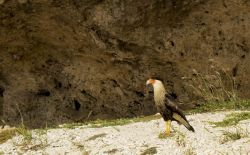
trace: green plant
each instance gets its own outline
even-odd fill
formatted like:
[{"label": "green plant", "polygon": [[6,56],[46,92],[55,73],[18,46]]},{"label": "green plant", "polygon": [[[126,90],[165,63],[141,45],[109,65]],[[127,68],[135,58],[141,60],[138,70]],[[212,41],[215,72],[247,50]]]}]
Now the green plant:
[{"label": "green plant", "polygon": [[17,133],[21,135],[22,137],[23,135],[24,140],[27,141],[31,141],[32,139],[32,135],[31,131],[27,129],[24,125],[19,126],[21,127],[16,128]]},{"label": "green plant", "polygon": [[85,124],[83,123],[71,123],[67,124],[63,124],[62,127],[63,128],[73,129],[81,126]]},{"label": "green plant", "polygon": [[195,75],[197,75],[193,78],[191,78],[192,82],[190,86],[198,96],[200,96],[207,102],[216,102],[235,101],[239,101],[238,96],[237,94],[235,80],[228,73],[223,70],[222,69],[220,74],[218,71],[214,71],[214,73],[205,75],[199,73],[195,70],[193,70]]},{"label": "green plant", "polygon": [[19,134],[23,136],[23,144],[28,144],[32,139],[32,135],[31,131],[26,128],[24,124],[24,121],[22,113],[19,107],[19,104],[16,104],[18,112],[19,112],[21,119],[21,126],[17,128],[16,127],[16,132]]},{"label": "green plant", "polygon": [[19,143],[15,143],[15,142],[13,143],[17,146],[21,146],[22,149],[30,144],[32,139],[32,134],[30,130],[26,129],[27,128],[23,125],[19,126],[21,127],[16,128],[16,133],[22,136],[23,138],[21,142]]},{"label": "green plant", "polygon": [[187,114],[199,113],[206,112],[222,111],[227,110],[250,110],[250,100],[240,100],[236,101],[232,101],[214,102],[209,102],[201,105],[193,109],[186,111]]},{"label": "green plant", "polygon": [[210,123],[215,125],[217,127],[224,127],[228,126],[237,125],[238,123],[239,122],[243,120],[250,119],[250,112],[239,112],[237,113],[232,113],[226,116],[223,121],[217,122],[210,122]]},{"label": "green plant", "polygon": [[243,129],[238,128],[237,127],[235,132],[225,131],[224,131],[222,136],[220,140],[221,145],[222,144],[225,143],[229,141],[233,141],[243,138],[248,137],[248,133],[247,129],[246,131],[241,130]]}]

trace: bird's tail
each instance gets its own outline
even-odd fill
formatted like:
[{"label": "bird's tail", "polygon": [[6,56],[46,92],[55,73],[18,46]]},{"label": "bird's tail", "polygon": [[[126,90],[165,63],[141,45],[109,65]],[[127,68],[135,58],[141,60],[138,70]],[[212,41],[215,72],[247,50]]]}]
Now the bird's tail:
[{"label": "bird's tail", "polygon": [[182,124],[189,130],[193,132],[195,132],[194,128],[190,125],[188,121],[182,118],[179,114],[175,113],[173,113],[173,118],[178,121],[178,122]]}]

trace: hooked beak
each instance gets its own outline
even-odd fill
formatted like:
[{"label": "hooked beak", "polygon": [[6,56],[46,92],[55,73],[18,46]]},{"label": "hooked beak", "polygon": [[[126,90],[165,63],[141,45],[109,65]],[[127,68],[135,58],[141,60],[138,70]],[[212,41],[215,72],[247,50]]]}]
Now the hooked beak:
[{"label": "hooked beak", "polygon": [[146,85],[153,84],[154,84],[155,80],[153,79],[149,79],[148,81],[147,79]]}]

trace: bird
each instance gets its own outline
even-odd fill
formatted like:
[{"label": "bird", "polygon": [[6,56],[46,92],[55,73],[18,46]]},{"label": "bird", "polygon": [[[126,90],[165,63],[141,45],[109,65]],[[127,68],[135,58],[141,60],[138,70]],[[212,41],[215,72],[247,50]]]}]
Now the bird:
[{"label": "bird", "polygon": [[154,99],[157,110],[160,113],[164,120],[166,124],[166,129],[165,133],[168,137],[170,135],[171,123],[171,121],[175,121],[179,124],[180,124],[184,125],[187,129],[193,132],[195,132],[194,128],[191,126],[183,112],[178,106],[175,102],[173,97],[167,93],[161,80],[151,78],[146,81],[146,85],[152,85],[153,87],[154,95]]}]

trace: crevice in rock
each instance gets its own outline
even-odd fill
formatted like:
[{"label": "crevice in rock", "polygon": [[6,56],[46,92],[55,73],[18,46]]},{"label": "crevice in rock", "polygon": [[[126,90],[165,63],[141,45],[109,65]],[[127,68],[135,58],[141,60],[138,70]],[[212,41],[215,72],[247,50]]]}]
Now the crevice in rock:
[{"label": "crevice in rock", "polygon": [[3,113],[3,103],[4,91],[5,91],[4,87],[0,86],[0,117],[2,117]]},{"label": "crevice in rock", "polygon": [[81,105],[78,100],[75,99],[74,102],[74,106],[76,111],[79,111],[81,107]]},{"label": "crevice in rock", "polygon": [[56,79],[54,79],[55,87],[57,89],[62,88],[62,83]]},{"label": "crevice in rock", "polygon": [[143,93],[139,91],[135,91],[136,95],[139,97],[145,97],[144,93]]},{"label": "crevice in rock", "polygon": [[175,44],[173,41],[170,41],[171,44],[174,48]]},{"label": "crevice in rock", "polygon": [[237,74],[238,70],[238,65],[237,65],[232,69],[232,74],[234,78]]},{"label": "crevice in rock", "polygon": [[39,89],[37,93],[38,96],[42,96],[49,97],[51,94],[49,90],[43,89]]},{"label": "crevice in rock", "polygon": [[4,97],[3,96],[5,90],[1,85],[0,87],[0,97]]}]

